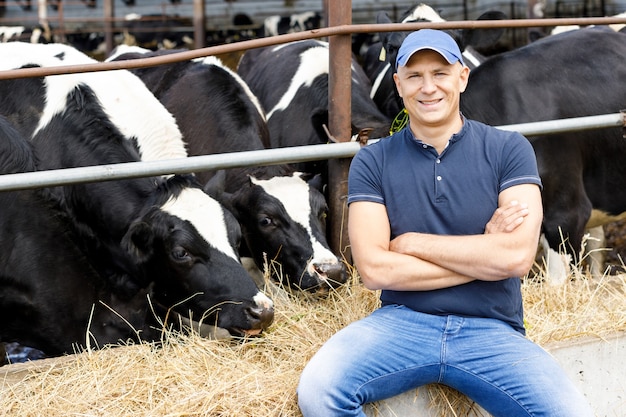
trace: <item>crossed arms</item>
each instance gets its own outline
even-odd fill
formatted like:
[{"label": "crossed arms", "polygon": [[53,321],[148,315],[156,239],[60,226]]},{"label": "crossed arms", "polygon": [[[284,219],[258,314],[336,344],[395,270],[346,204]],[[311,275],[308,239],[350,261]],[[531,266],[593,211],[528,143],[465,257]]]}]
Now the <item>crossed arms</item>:
[{"label": "crossed arms", "polygon": [[390,241],[390,228],[385,205],[371,202],[355,202],[350,204],[348,225],[352,255],[364,285],[370,289],[411,290],[415,291],[439,289],[466,283],[476,279],[487,280],[498,280],[526,274],[532,265],[535,257],[543,214],[539,186],[532,184],[524,184],[511,187],[500,193],[497,209],[485,228],[485,233],[480,235],[449,236],[415,233],[405,233]]}]

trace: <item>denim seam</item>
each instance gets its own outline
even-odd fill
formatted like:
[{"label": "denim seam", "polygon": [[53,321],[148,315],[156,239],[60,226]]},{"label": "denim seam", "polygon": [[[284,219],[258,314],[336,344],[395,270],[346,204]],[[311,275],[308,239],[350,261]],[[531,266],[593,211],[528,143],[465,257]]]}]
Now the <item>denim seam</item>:
[{"label": "denim seam", "polygon": [[440,369],[439,374],[438,381],[440,384],[443,380],[445,376],[445,367],[446,365],[445,358],[447,351],[447,336],[445,332],[442,335],[441,347],[440,356],[440,362],[439,360]]},{"label": "denim seam", "polygon": [[442,366],[453,368],[461,372],[463,372],[481,380],[486,384],[491,386],[499,391],[503,393],[519,406],[529,417],[534,416],[527,409],[523,404],[522,404],[506,390],[485,379],[480,375],[474,373],[462,368],[452,365],[444,365]]},{"label": "denim seam", "polygon": [[[394,371],[386,374],[377,376],[371,379],[357,387],[354,397],[350,399],[356,403],[360,403],[360,400],[357,399],[358,395],[357,395],[363,388],[369,384],[374,382],[380,379],[389,377],[393,377],[393,376],[403,372],[412,371],[416,369],[421,368],[433,366],[441,366],[441,363],[435,363],[416,366],[412,367],[408,367],[401,370]],[[424,385],[419,385],[413,388],[418,388]]]}]

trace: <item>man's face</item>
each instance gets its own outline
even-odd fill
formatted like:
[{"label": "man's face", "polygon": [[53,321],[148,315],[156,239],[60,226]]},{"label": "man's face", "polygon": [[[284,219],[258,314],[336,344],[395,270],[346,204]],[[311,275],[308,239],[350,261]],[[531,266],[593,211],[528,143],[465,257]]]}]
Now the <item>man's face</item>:
[{"label": "man's face", "polygon": [[397,89],[410,116],[411,125],[416,124],[433,127],[450,123],[454,120],[458,120],[460,95],[466,88],[469,75],[469,69],[458,62],[450,64],[438,53],[432,50],[423,50],[415,53],[404,67],[399,67],[394,77]]}]

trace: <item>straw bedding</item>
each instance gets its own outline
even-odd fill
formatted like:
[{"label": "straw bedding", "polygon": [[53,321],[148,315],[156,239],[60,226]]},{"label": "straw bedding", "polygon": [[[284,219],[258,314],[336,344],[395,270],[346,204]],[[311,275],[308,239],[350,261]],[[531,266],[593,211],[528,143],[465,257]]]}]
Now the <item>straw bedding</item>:
[{"label": "straw bedding", "polygon": [[[195,333],[165,331],[161,343],[127,345],[84,351],[77,355],[53,361],[45,360],[33,370],[20,375],[18,383],[6,377],[0,377],[0,416],[160,416],[299,416],[295,391],[300,373],[308,360],[330,336],[345,325],[366,315],[378,306],[377,294],[363,288],[353,270],[351,283],[323,298],[288,295],[273,290],[276,307],[275,323],[262,336],[242,343],[230,340],[210,340]],[[565,286],[556,288],[542,284],[540,275],[524,281],[523,288],[528,337],[540,344],[584,336],[601,337],[613,332],[626,330],[626,276],[605,277],[596,281],[582,276],[575,277]],[[433,406],[439,409],[442,416],[472,416],[474,406],[464,397],[445,387],[429,386],[428,390]]]}]

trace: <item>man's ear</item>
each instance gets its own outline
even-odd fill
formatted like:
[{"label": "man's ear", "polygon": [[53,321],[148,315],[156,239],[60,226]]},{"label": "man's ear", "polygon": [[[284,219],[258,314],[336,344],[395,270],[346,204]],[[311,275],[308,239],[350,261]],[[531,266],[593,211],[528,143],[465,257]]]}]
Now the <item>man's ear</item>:
[{"label": "man's ear", "polygon": [[460,74],[460,79],[461,85],[460,92],[462,93],[466,90],[468,83],[469,79],[470,71],[469,67],[465,66],[463,66],[463,67]]},{"label": "man's ear", "polygon": [[400,98],[402,98],[401,90],[399,84],[399,76],[397,72],[395,72],[392,74],[396,89],[397,92]]}]

